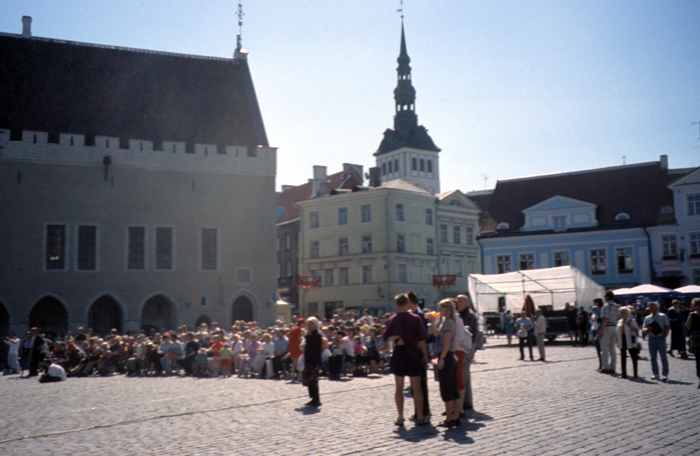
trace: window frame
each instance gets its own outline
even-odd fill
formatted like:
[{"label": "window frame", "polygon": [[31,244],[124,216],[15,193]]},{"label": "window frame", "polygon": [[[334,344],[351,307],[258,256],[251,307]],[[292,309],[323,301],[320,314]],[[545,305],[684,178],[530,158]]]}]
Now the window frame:
[{"label": "window frame", "polygon": [[348,208],[347,206],[337,207],[337,224],[340,225],[347,225],[348,223]]},{"label": "window frame", "polygon": [[[175,228],[171,226],[154,226],[154,270],[163,271],[171,271],[175,270]],[[161,246],[159,246],[159,230],[170,230],[170,234],[169,257],[170,267],[159,267],[159,260],[160,250]]]},{"label": "window frame", "polygon": [[[76,228],[76,240],[75,265],[76,271],[87,272],[95,272],[99,270],[99,228],[97,224],[78,224]],[[92,267],[81,267],[81,262],[84,261],[81,257],[83,253],[82,248],[84,244],[81,240],[81,228],[94,228],[94,239],[92,245],[92,259],[93,263]]]},{"label": "window frame", "polygon": [[[220,242],[219,227],[200,227],[200,270],[205,271],[220,271]],[[213,251],[215,255],[215,258],[213,262],[209,259],[205,259],[205,255],[211,254],[211,246],[205,245],[205,231],[208,233],[215,233],[215,245]],[[209,267],[214,263],[215,263],[214,267]]]},{"label": "window frame", "polygon": [[[606,276],[608,272],[607,249],[603,247],[595,247],[593,248],[589,248],[589,259],[590,271],[591,275]],[[600,262],[602,258],[603,267],[601,269]]]},{"label": "window frame", "polygon": [[[133,271],[143,271],[147,270],[147,263],[146,259],[148,255],[148,230],[146,225],[128,225],[126,228],[126,270]],[[132,267],[132,244],[131,229],[142,229],[143,233],[142,240],[143,252],[140,254],[142,258],[141,263],[141,267]],[[133,253],[138,255],[138,252]]]},{"label": "window frame", "polygon": [[496,270],[498,274],[500,274],[512,272],[512,254],[496,254],[495,257]]},{"label": "window frame", "polygon": [[338,255],[341,256],[348,255],[349,253],[349,239],[346,237],[340,237],[342,238],[338,238]]},{"label": "window frame", "polygon": [[372,253],[372,235],[370,234],[368,235],[362,235],[361,238],[361,251],[363,254]]},{"label": "window frame", "polygon": [[310,240],[309,245],[309,258],[320,258],[320,241],[318,240]]},{"label": "window frame", "polygon": [[[535,252],[523,252],[518,254],[519,270],[530,270],[536,268],[535,261]],[[523,268],[524,261],[526,266],[527,267]]]},{"label": "window frame", "polygon": [[[69,226],[65,223],[52,222],[44,224],[43,245],[43,269],[45,272],[62,271],[67,271],[69,267],[69,261],[68,257],[69,253]],[[53,245],[49,238],[49,227],[61,227],[63,231],[60,237],[62,238],[57,246],[59,251],[54,253],[58,253],[61,259],[59,260],[49,260],[49,253],[50,245]],[[58,264],[53,267],[48,261],[61,261],[60,265]]]},{"label": "window frame", "polygon": [[405,222],[405,207],[403,203],[397,202],[396,204],[395,202],[396,217],[396,221],[403,222]]},{"label": "window frame", "polygon": [[[660,250],[662,259],[667,260],[678,259],[679,255],[679,245],[678,240],[679,238],[677,233],[660,233],[659,236],[661,249]],[[669,244],[668,249],[666,246],[667,242]],[[664,239],[668,237],[668,240]],[[669,239],[673,237],[673,240]]]},{"label": "window frame", "polygon": [[700,193],[690,193],[686,195],[686,210],[687,216],[700,216]]},{"label": "window frame", "polygon": [[320,224],[320,212],[317,210],[313,211],[309,211],[309,227],[310,229],[314,229],[319,228]]},{"label": "window frame", "polygon": [[370,223],[372,220],[372,206],[371,202],[366,204],[361,204],[360,207],[360,222],[363,223]]}]

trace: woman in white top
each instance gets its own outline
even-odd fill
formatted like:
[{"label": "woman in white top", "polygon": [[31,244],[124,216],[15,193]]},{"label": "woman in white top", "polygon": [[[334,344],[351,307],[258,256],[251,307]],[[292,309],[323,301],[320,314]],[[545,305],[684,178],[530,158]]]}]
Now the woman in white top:
[{"label": "woman in white top", "polygon": [[638,380],[638,338],[639,328],[635,319],[631,317],[631,313],[629,307],[620,307],[620,318],[617,323],[616,331],[617,339],[617,344],[621,351],[621,367],[622,373],[621,378],[627,378],[626,369],[626,352],[629,351],[633,366],[634,380]]},{"label": "woman in white top", "polygon": [[8,357],[8,363],[9,367],[13,372],[11,373],[17,374],[21,372],[19,361],[19,350],[21,341],[17,336],[17,332],[13,333],[11,338],[4,337],[2,342],[9,346]]}]

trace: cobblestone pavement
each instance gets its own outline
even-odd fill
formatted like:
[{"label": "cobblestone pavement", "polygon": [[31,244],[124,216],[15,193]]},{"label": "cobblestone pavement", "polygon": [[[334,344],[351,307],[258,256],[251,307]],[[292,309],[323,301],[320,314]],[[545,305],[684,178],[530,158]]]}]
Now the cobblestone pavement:
[{"label": "cobblestone pavement", "polygon": [[[0,455],[218,455],[349,455],[362,454],[383,455],[490,454],[545,455],[576,454],[673,455],[700,454],[700,393],[693,360],[670,359],[670,382],[651,381],[651,368],[644,349],[640,363],[640,382],[594,372],[598,365],[594,348],[556,344],[547,346],[547,362],[518,361],[518,348],[504,345],[504,339],[491,338],[486,349],[478,352],[471,372],[476,406],[460,428],[446,431],[433,426],[396,428],[392,376],[381,376],[320,383],[322,406],[318,411],[302,406],[308,400],[305,387],[283,380],[231,379],[197,379],[181,377],[129,378],[123,376],[69,379],[62,383],[40,384],[34,379],[20,379],[16,376],[1,376],[2,410],[0,421]],[[439,398],[438,384],[430,378],[429,385],[434,426],[444,408]],[[406,399],[406,417],[411,415],[412,400]]]}]

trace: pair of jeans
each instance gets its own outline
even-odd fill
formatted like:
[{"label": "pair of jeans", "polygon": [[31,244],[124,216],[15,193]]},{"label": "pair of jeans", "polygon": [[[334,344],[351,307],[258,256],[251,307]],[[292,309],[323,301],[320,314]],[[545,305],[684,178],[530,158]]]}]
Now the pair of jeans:
[{"label": "pair of jeans", "polygon": [[610,370],[615,371],[616,365],[616,326],[609,326],[602,328],[603,333],[601,347],[601,362],[603,370]]},{"label": "pair of jeans", "polygon": [[662,366],[662,376],[667,377],[669,372],[669,368],[667,356],[667,347],[665,339],[658,337],[649,336],[648,343],[651,362],[652,372],[655,377],[659,375],[657,356],[657,352],[661,358]]},{"label": "pair of jeans", "polygon": [[622,347],[620,348],[621,354],[621,367],[622,375],[625,376],[627,375],[626,366],[626,355],[628,351],[632,361],[633,370],[633,374],[635,378],[637,378],[638,372],[638,347],[628,347],[626,338],[623,334],[622,341]]},{"label": "pair of jeans", "polygon": [[525,337],[519,337],[519,347],[521,358],[522,359],[524,359],[524,345],[527,341],[527,343],[529,350],[530,359],[533,360],[532,343],[531,337],[528,331],[528,335]]}]

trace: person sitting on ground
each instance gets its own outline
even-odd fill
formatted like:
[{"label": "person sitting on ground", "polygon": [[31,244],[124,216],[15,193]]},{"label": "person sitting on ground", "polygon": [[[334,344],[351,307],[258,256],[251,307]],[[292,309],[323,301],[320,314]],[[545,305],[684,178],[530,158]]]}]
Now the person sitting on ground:
[{"label": "person sitting on ground", "polygon": [[64,369],[57,363],[53,363],[50,358],[47,358],[45,362],[46,364],[45,372],[40,377],[38,382],[43,383],[57,382],[66,380],[66,373]]}]

